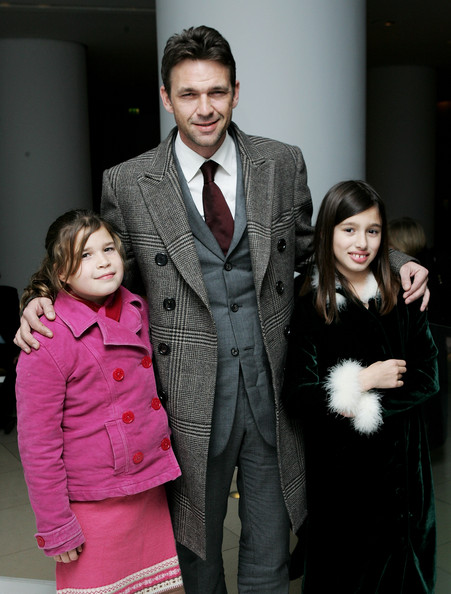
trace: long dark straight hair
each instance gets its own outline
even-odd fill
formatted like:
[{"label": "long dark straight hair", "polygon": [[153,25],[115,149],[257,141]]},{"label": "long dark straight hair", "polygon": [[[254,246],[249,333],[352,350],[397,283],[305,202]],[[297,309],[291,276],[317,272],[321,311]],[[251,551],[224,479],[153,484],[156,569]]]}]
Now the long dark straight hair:
[{"label": "long dark straight hair", "polygon": [[336,299],[336,280],[342,286],[348,299],[357,301],[348,281],[337,269],[333,249],[334,228],[348,218],[374,207],[378,210],[381,220],[381,243],[377,254],[370,266],[378,284],[381,297],[380,311],[382,315],[389,313],[396,304],[399,287],[399,282],[391,270],[388,255],[387,222],[384,204],[375,190],[367,182],[356,180],[351,180],[338,183],[329,190],[322,201],[315,228],[315,260],[319,275],[315,304],[318,313],[324,317],[327,323],[338,320],[339,314]]}]

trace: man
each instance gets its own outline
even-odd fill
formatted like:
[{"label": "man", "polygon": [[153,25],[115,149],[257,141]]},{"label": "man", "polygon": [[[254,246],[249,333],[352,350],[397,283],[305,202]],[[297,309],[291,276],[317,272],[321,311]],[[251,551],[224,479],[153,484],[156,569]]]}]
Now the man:
[{"label": "man", "polygon": [[[130,288],[147,294],[155,359],[171,424],[175,451],[182,469],[182,478],[176,481],[169,494],[185,589],[190,594],[226,593],[221,551],[223,526],[232,475],[237,465],[242,527],[238,576],[239,592],[288,593],[289,525],[297,531],[306,516],[302,446],[299,430],[288,417],[279,398],[293,301],[293,274],[312,253],[311,202],[301,150],[269,139],[247,136],[230,121],[239,98],[239,82],[235,80],[235,63],[227,41],[213,28],[196,27],[169,38],[163,57],[161,97],[166,110],[174,115],[177,126],[158,147],[103,174],[102,214],[118,229],[128,256]],[[228,208],[222,218],[232,217],[233,235],[229,244],[220,246],[204,219],[204,177],[200,168],[207,159],[219,163],[214,180],[223,192]],[[410,289],[410,273],[418,272],[413,292],[424,282],[427,272],[411,263],[403,270]],[[36,347],[24,319],[22,335],[15,338],[22,347],[26,341]],[[35,312],[49,312],[48,303],[37,302]],[[34,328],[43,329],[34,314],[26,313]]]}]

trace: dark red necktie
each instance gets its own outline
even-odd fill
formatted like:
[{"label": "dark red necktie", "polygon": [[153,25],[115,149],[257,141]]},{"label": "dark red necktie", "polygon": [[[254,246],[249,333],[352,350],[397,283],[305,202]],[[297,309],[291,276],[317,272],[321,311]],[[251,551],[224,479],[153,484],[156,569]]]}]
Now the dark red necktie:
[{"label": "dark red necktie", "polygon": [[227,254],[232,239],[234,227],[234,221],[229,208],[221,191],[214,181],[214,176],[219,163],[210,160],[205,162],[200,168],[204,176],[203,197],[203,204],[205,221],[211,230],[225,255]]}]

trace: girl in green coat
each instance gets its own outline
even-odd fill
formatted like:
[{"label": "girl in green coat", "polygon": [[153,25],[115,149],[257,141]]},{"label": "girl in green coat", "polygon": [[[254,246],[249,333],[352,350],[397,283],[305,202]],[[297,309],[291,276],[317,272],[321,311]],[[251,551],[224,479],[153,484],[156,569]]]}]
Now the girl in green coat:
[{"label": "girl in green coat", "polygon": [[435,513],[430,459],[421,405],[438,391],[436,351],[425,314],[417,302],[405,305],[397,278],[389,268],[385,207],[372,187],[361,181],[346,181],[335,185],[324,198],[318,216],[315,234],[315,268],[295,308],[286,370],[285,403],[291,413],[298,418],[304,429],[307,480],[308,514],[303,590],[304,594],[334,593],[339,594],[432,594],[435,582]]}]

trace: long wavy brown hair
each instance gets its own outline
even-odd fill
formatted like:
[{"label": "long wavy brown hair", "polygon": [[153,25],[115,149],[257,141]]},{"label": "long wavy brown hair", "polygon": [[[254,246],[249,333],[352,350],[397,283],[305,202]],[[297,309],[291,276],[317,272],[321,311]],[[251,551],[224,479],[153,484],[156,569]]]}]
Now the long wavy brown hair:
[{"label": "long wavy brown hair", "polygon": [[[92,233],[103,227],[110,233],[116,248],[124,262],[124,253],[120,239],[111,226],[98,215],[90,210],[80,209],[75,209],[67,212],[56,219],[50,226],[47,233],[45,243],[46,254],[39,269],[32,277],[22,296],[20,305],[22,310],[33,297],[48,297],[54,301],[59,291],[66,287],[66,280],[72,275],[76,273],[80,265],[85,244]],[[79,245],[77,246],[78,233],[83,232]]]}]

